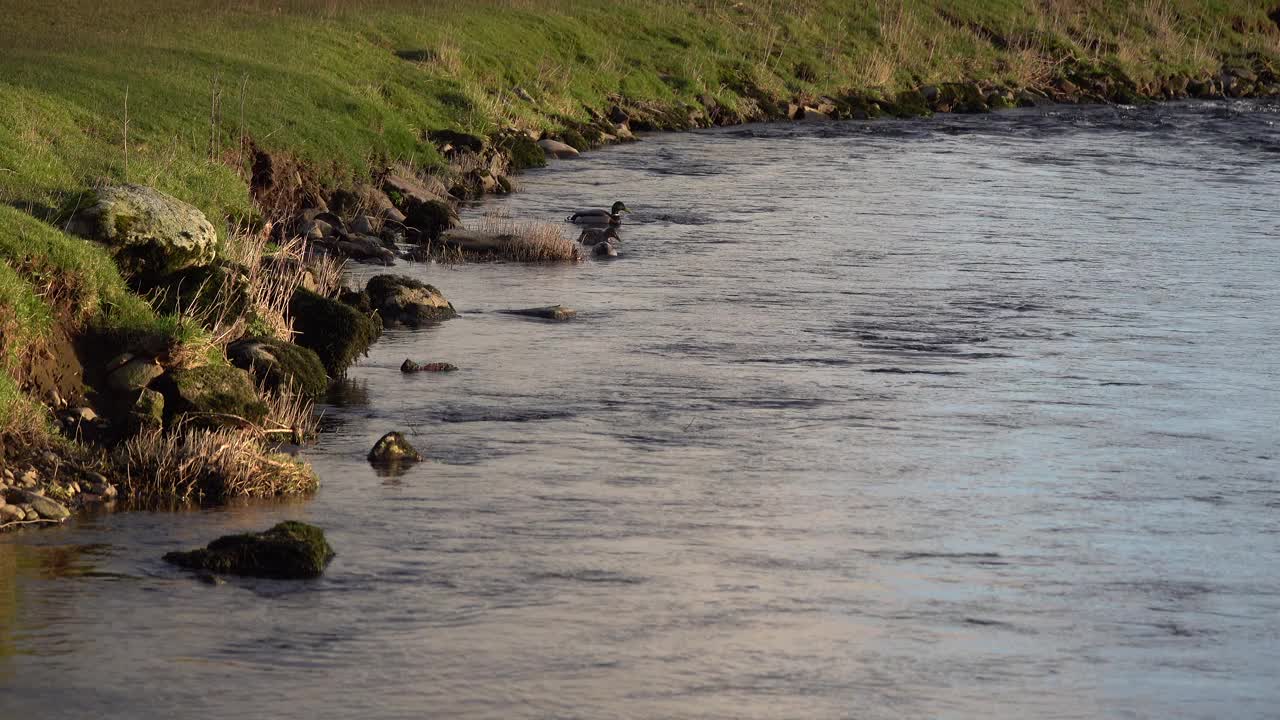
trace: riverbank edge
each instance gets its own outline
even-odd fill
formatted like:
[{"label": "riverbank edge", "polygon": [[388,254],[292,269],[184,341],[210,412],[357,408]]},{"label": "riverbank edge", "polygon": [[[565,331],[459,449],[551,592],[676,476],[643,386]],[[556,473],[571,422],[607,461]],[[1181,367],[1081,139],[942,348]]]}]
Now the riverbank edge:
[{"label": "riverbank edge", "polygon": [[[636,133],[685,130],[775,121],[815,122],[923,117],[938,113],[984,113],[1015,107],[1092,103],[1136,105],[1179,99],[1270,98],[1280,96],[1280,79],[1270,65],[1260,60],[1254,67],[1231,66],[1210,77],[1171,77],[1141,86],[1117,70],[1093,67],[1070,69],[1041,87],[1014,88],[977,80],[923,86],[896,94],[859,93],[838,97],[777,97],[760,88],[747,86],[737,89],[759,112],[745,114],[729,110],[707,97],[701,106],[630,103],[619,97],[610,107],[593,110],[591,122],[574,124],[559,132],[532,134],[511,130],[483,138],[455,132],[442,132],[433,137],[442,156],[450,162],[452,184],[435,197],[453,211],[460,203],[516,190],[514,176],[524,169],[540,166],[557,153],[539,146],[539,141],[559,141],[580,152],[636,139]],[[113,502],[117,494],[111,474],[120,472],[104,452],[74,440],[31,437],[19,453],[8,452],[0,485],[63,503],[70,513]],[[368,183],[352,188],[324,187],[313,182],[306,168],[295,164],[287,165],[299,185],[313,190],[303,194],[259,172],[249,183],[257,203],[294,222],[280,226],[281,235],[299,230],[320,204],[327,213],[330,205],[366,210],[348,200],[377,192],[390,199],[397,191],[387,186],[391,171],[371,175]],[[57,524],[66,518],[39,516],[0,525],[8,530]],[[417,237],[418,243],[438,241],[448,222]],[[273,158],[264,152],[254,165],[272,168]],[[34,482],[19,483],[34,472]],[[58,408],[45,406],[55,416]]]}]

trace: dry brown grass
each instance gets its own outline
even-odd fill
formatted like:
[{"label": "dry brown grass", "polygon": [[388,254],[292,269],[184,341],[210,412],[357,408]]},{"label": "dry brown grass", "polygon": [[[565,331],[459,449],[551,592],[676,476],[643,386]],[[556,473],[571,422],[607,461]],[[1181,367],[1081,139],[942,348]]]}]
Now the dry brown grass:
[{"label": "dry brown grass", "polygon": [[535,263],[574,262],[581,259],[578,245],[571,239],[565,236],[560,225],[538,221],[520,221],[508,218],[494,217],[484,217],[478,224],[477,230],[484,235],[500,238],[496,255],[501,259],[518,262]]},{"label": "dry brown grass", "polygon": [[256,438],[238,430],[188,430],[172,431],[150,430],[133,437],[118,450],[118,460],[127,472],[121,486],[127,498],[146,506],[200,503],[219,503],[235,497],[265,497],[314,491],[318,484],[317,478],[308,466],[286,455],[272,453]]}]

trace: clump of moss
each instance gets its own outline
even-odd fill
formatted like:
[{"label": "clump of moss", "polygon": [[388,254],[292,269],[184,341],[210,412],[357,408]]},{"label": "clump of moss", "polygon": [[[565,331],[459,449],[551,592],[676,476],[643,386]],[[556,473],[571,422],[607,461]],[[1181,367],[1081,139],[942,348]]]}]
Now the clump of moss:
[{"label": "clump of moss", "polygon": [[510,155],[511,168],[515,171],[531,168],[538,168],[546,166],[545,153],[537,143],[526,135],[517,133],[500,139],[499,146]]},{"label": "clump of moss", "polygon": [[324,393],[329,381],[324,364],[313,350],[271,336],[261,336],[243,339],[231,345],[227,352],[233,364],[248,371],[270,391],[293,390],[314,398]]},{"label": "clump of moss", "polygon": [[170,552],[163,556],[165,561],[185,568],[215,573],[286,579],[303,579],[319,577],[335,555],[321,528],[295,521],[285,521],[264,532],[229,535],[216,539],[204,548],[186,552]]},{"label": "clump of moss", "polygon": [[340,377],[353,362],[364,354],[381,333],[382,327],[381,319],[363,314],[351,306],[304,289],[299,289],[291,299],[289,310],[298,335],[294,342],[315,352],[331,377]]},{"label": "clump of moss", "polygon": [[166,415],[172,420],[186,415],[205,424],[221,424],[220,418],[231,416],[253,422],[259,421],[266,416],[268,409],[260,397],[248,373],[230,365],[218,363],[189,369],[172,369],[157,382],[157,387],[165,396]]},{"label": "clump of moss", "polygon": [[574,129],[567,129],[562,134],[563,142],[580,151],[584,151],[590,149],[590,144],[585,138],[582,133]]}]

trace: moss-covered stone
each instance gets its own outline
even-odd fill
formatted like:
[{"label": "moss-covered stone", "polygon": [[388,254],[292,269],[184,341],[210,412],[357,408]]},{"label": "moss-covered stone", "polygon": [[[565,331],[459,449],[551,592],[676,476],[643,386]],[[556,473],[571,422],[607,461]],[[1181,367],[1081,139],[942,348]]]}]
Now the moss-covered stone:
[{"label": "moss-covered stone", "polygon": [[890,112],[894,115],[901,118],[918,117],[926,117],[932,115],[932,111],[924,95],[918,89],[899,93],[890,108]]},{"label": "moss-covered stone", "polygon": [[411,202],[405,209],[406,218],[405,223],[408,227],[418,230],[421,240],[435,240],[444,232],[461,224],[456,213],[446,201],[435,199]]},{"label": "moss-covered stone", "polygon": [[254,337],[240,340],[228,347],[227,354],[234,365],[250,372],[258,382],[273,391],[287,389],[305,394],[313,398],[325,393],[329,379],[324,365],[314,350],[271,337]]},{"label": "moss-covered stone", "polygon": [[435,287],[401,275],[378,275],[369,280],[366,291],[372,305],[388,326],[400,324],[415,326],[450,319],[458,315],[453,307]]},{"label": "moss-covered stone", "polygon": [[206,548],[185,552],[171,552],[164,555],[164,561],[189,569],[215,573],[285,579],[303,579],[319,577],[335,555],[321,528],[295,521],[285,521],[264,532],[224,536],[208,544]]},{"label": "moss-covered stone", "polygon": [[232,263],[220,261],[210,265],[185,269],[159,278],[151,278],[139,288],[149,296],[156,298],[154,305],[159,312],[170,313],[213,310],[230,318],[242,318],[251,306],[249,273],[246,268]]},{"label": "moss-covered stone", "polygon": [[382,327],[381,319],[375,313],[371,317],[344,303],[324,297],[316,293],[299,289],[290,302],[290,313],[297,335],[294,342],[315,352],[331,377],[340,377],[353,362],[364,354],[381,333]]},{"label": "moss-covered stone", "polygon": [[400,432],[389,432],[377,441],[368,454],[368,461],[375,463],[393,463],[416,462],[422,460],[422,456],[407,440]]},{"label": "moss-covered stone", "polygon": [[590,145],[582,133],[574,129],[568,129],[562,133],[562,141],[577,150],[582,151],[590,149]]},{"label": "moss-covered stone", "polygon": [[533,139],[521,133],[515,133],[500,139],[498,144],[509,156],[512,170],[546,167],[545,153]]},{"label": "moss-covered stone", "polygon": [[134,277],[161,277],[190,267],[204,265],[214,261],[218,236],[213,226],[198,209],[152,188],[138,185],[122,185],[103,188],[81,200],[80,208],[74,211],[68,223],[69,231],[103,243],[109,249],[124,272]]},{"label": "moss-covered stone", "polygon": [[267,414],[267,407],[260,397],[251,376],[244,370],[226,364],[211,364],[191,369],[172,369],[155,382],[157,388],[165,397],[165,416],[172,422],[183,417],[203,425],[217,425],[233,422],[233,418],[242,418],[251,422],[258,422]]}]

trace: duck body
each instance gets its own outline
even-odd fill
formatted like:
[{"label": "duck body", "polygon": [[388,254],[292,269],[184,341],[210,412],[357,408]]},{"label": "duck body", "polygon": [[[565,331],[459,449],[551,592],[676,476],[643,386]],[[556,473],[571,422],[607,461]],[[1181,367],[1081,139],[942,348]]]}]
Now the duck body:
[{"label": "duck body", "polygon": [[566,218],[567,222],[582,225],[601,227],[602,226],[616,226],[621,224],[621,215],[630,212],[623,202],[615,202],[610,209],[587,209],[579,210]]},{"label": "duck body", "polygon": [[602,227],[590,227],[584,228],[577,241],[583,245],[594,246],[603,243],[608,243],[612,240],[620,240],[615,226],[610,225]]}]

